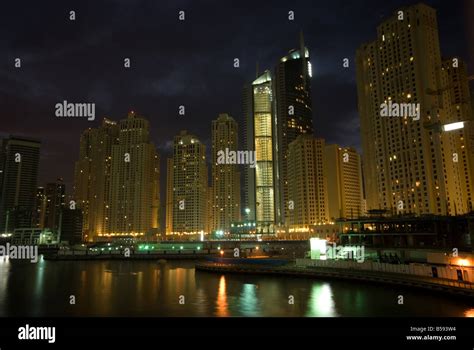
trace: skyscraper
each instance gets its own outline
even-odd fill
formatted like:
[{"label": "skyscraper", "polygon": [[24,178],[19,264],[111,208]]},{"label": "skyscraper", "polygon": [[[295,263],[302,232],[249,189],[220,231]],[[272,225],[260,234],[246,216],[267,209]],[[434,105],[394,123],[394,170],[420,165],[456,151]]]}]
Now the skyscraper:
[{"label": "skyscraper", "polygon": [[334,144],[325,146],[324,157],[324,164],[327,181],[328,213],[329,219],[333,222],[339,218],[359,218],[363,213],[362,180],[360,156],[354,148],[348,147],[342,147]]},{"label": "skyscraper", "polygon": [[447,178],[452,180],[448,183],[449,187],[447,192],[450,197],[448,200],[448,206],[453,214],[471,212],[474,208],[474,125],[471,113],[471,101],[466,63],[457,57],[443,59],[441,75],[442,81],[443,106],[450,118],[448,122],[452,123],[463,122],[463,127],[457,130],[443,133],[441,139],[443,151],[443,158],[445,162],[444,169]]},{"label": "skyscraper", "polygon": [[33,226],[32,217],[35,210],[38,172],[40,153],[40,147],[41,143],[38,141],[21,137],[10,136],[9,138],[3,139],[0,145],[0,232],[12,232],[17,228],[28,228]]},{"label": "skyscraper", "polygon": [[166,215],[166,219],[165,217],[166,223],[165,234],[168,235],[173,234],[173,226],[174,194],[174,185],[173,181],[174,177],[174,162],[172,158],[167,158],[167,166],[166,189],[166,205],[165,209]]},{"label": "skyscraper", "polygon": [[471,80],[470,87],[471,103],[472,119],[474,119],[474,82],[472,82],[474,79],[474,75],[470,77],[470,82]]},{"label": "skyscraper", "polygon": [[70,244],[78,244],[82,243],[83,239],[83,231],[82,227],[83,223],[82,211],[79,209],[71,209],[67,207],[63,208],[61,218],[61,227],[59,235],[59,238],[61,242],[67,241]]},{"label": "skyscraper", "polygon": [[289,144],[300,135],[307,134],[313,135],[311,92],[310,82],[312,70],[309,58],[309,50],[305,47],[302,34],[299,49],[290,51],[286,56],[282,57],[274,68],[263,73],[251,84],[244,87],[243,100],[244,118],[246,122],[245,139],[247,150],[255,150],[257,154],[257,169],[247,169],[245,176],[245,184],[247,192],[244,205],[250,209],[249,220],[256,220],[258,229],[271,233],[275,231],[275,227],[283,225],[288,214],[288,160]]},{"label": "skyscraper", "polygon": [[61,211],[64,209],[65,203],[65,184],[63,183],[63,179],[59,178],[56,183],[47,183],[45,190],[45,200],[46,202],[44,220],[44,227],[49,228],[52,232],[57,233],[59,232],[61,215]]},{"label": "skyscraper", "polygon": [[[367,209],[386,209],[398,214],[413,213],[454,214],[463,212],[458,203],[467,203],[468,199],[462,193],[456,183],[456,178],[451,170],[453,154],[449,139],[442,126],[456,121],[456,115],[451,112],[447,98],[449,89],[445,84],[447,80],[442,68],[436,13],[434,9],[424,4],[401,8],[377,28],[377,39],[371,43],[362,45],[357,51],[356,58],[359,113],[361,118],[361,130],[365,186]],[[388,115],[382,111],[387,108],[395,112]]]},{"label": "skyscraper", "polygon": [[[253,84],[244,85],[242,97],[242,108],[244,123],[243,135],[245,148],[250,152],[255,152],[255,146],[254,118],[253,107]],[[255,182],[255,169],[250,167],[243,168],[243,205],[246,211],[246,220],[256,221],[256,199],[255,195],[256,191]]]},{"label": "skyscraper", "polygon": [[173,172],[168,171],[173,177],[173,193],[172,208],[168,212],[172,212],[172,229],[174,234],[198,234],[202,232],[206,229],[208,208],[207,203],[207,196],[208,182],[207,167],[205,153],[205,145],[200,142],[198,138],[193,135],[187,133],[187,131],[181,131],[180,135],[175,136],[174,140],[173,165]]},{"label": "skyscraper", "polygon": [[279,208],[278,197],[275,193],[278,188],[275,181],[276,173],[275,163],[278,162],[273,150],[277,143],[276,136],[276,129],[274,126],[274,104],[272,82],[272,76],[270,71],[266,71],[252,83],[252,94],[248,96],[253,100],[248,104],[252,106],[252,111],[249,122],[249,127],[252,128],[253,139],[247,140],[253,144],[248,146],[248,150],[255,150],[256,154],[256,167],[248,170],[251,172],[249,183],[254,183],[254,188],[248,188],[249,196],[253,197],[250,201],[254,206],[249,208],[251,214],[255,212],[255,217],[257,232],[264,233],[274,233],[275,216],[275,208]]},{"label": "skyscraper", "polygon": [[43,229],[44,227],[45,216],[46,208],[46,203],[45,188],[43,187],[37,187],[35,202],[35,208],[34,212],[33,217],[32,227],[36,228],[40,228]]},{"label": "skyscraper", "polygon": [[132,236],[139,237],[150,236],[158,233],[159,225],[159,156],[149,136],[149,122],[132,111],[127,118],[120,121],[119,126],[118,142],[111,147],[110,187],[109,214],[105,219],[108,224],[108,234],[112,236]]},{"label": "skyscraper", "polygon": [[211,217],[212,222],[210,224],[211,230],[216,230],[229,231],[232,223],[240,220],[241,207],[240,202],[240,173],[237,164],[218,164],[218,157],[219,152],[225,153],[229,151],[238,152],[238,127],[237,123],[232,117],[227,114],[220,114],[218,118],[212,122],[212,188],[211,205],[213,209]]},{"label": "skyscraper", "polygon": [[311,67],[309,51],[305,46],[302,32],[300,34],[300,46],[298,50],[294,49],[279,60],[274,71],[274,85],[275,109],[276,113],[274,117],[276,125],[277,145],[274,149],[277,160],[277,164],[278,174],[275,178],[277,183],[278,189],[276,193],[279,197],[277,201],[280,206],[277,210],[277,224],[284,224],[288,215],[288,151],[288,145],[300,135],[305,134],[313,135],[314,131],[312,116],[311,85],[312,67]]},{"label": "skyscraper", "polygon": [[329,223],[328,201],[327,190],[327,176],[324,165],[325,159],[325,140],[316,138],[311,135],[301,135],[289,145],[288,162],[288,178],[289,182],[288,207],[288,211],[289,215],[288,224],[290,232],[309,231],[311,226],[321,224]]},{"label": "skyscraper", "polygon": [[110,216],[110,185],[112,158],[112,146],[118,142],[118,138],[119,128],[116,122],[104,118],[101,126],[95,129],[90,128],[83,132],[80,139],[80,144],[79,159],[75,165],[74,193],[72,198],[76,203],[77,207],[81,209],[83,214],[83,227],[85,240],[94,240],[99,236],[108,232],[107,218]]}]

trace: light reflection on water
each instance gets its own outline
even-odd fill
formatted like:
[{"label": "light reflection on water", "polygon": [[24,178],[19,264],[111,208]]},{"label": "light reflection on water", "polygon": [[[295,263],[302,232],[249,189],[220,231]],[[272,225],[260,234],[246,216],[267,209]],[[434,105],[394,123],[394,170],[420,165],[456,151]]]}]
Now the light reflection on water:
[{"label": "light reflection on water", "polygon": [[[403,290],[405,305],[401,306],[396,303],[396,297],[403,291],[387,286],[336,281],[324,281],[308,279],[266,276],[223,275],[195,271],[192,262],[171,262],[164,264],[148,261],[94,261],[56,262],[40,261],[36,264],[0,259],[0,316],[213,316],[251,316],[297,316],[320,317],[355,316],[443,316],[474,317],[474,303],[454,297],[413,290]],[[69,304],[71,294],[75,296],[76,305]],[[180,295],[185,296],[185,305],[179,304]],[[295,303],[288,302],[291,295]]]},{"label": "light reflection on water", "polygon": [[220,278],[219,283],[218,295],[217,300],[217,316],[229,316],[229,313],[227,301],[227,296],[226,285],[225,276],[222,275]]},{"label": "light reflection on water", "polygon": [[474,308],[468,310],[466,310],[464,314],[465,317],[474,317]]},{"label": "light reflection on water", "polygon": [[324,283],[320,284],[314,284],[312,287],[310,297],[308,304],[308,310],[306,316],[317,317],[332,317],[337,316],[335,309],[335,304],[333,299],[333,295],[331,287],[329,283]]}]

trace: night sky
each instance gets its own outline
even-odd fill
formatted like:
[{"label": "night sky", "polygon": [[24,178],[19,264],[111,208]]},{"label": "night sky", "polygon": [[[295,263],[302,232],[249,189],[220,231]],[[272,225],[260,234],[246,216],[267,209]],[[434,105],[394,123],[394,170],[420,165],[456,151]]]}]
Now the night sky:
[{"label": "night sky", "polygon": [[[211,121],[221,112],[231,113],[241,124],[241,93],[244,83],[254,80],[257,60],[261,70],[271,67],[291,49],[298,47],[299,31],[303,30],[313,66],[313,117],[317,136],[322,136],[329,142],[360,148],[354,58],[357,47],[376,38],[376,25],[398,7],[418,1],[385,0],[355,1],[351,0],[313,1],[170,1],[166,4],[158,0],[135,1],[14,1],[2,2],[0,14],[0,137],[12,134],[34,137],[43,140],[39,185],[63,176],[69,189],[72,183],[74,161],[78,158],[79,136],[85,128],[98,126],[105,115],[115,120],[123,119],[131,109],[150,120],[152,138],[163,159],[170,155],[173,137],[182,129],[188,129],[209,146]],[[474,2],[459,0],[425,1],[437,9],[443,56],[459,56],[469,61],[471,75],[474,67]],[[96,103],[96,121],[88,122],[86,118],[55,118],[55,104],[64,101],[82,103]],[[186,21],[178,21],[178,10],[186,10]],[[186,116],[178,116],[178,105],[186,105]],[[351,60],[349,70],[341,67],[344,56]],[[132,68],[124,69],[124,58],[131,58]],[[16,56],[22,59],[21,69],[13,67]],[[69,10],[76,10],[76,21],[69,21]],[[233,58],[240,58],[240,69],[233,68]],[[288,21],[289,10],[295,11],[295,21]],[[162,179],[167,174],[162,166]]]}]

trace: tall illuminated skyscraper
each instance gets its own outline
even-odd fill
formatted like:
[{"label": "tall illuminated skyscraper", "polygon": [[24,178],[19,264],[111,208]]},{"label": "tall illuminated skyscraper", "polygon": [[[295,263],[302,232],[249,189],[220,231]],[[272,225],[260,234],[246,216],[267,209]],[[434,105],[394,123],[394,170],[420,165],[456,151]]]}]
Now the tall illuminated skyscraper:
[{"label": "tall illuminated skyscraper", "polygon": [[330,221],[334,222],[337,218],[359,218],[363,213],[362,177],[360,156],[354,148],[348,147],[342,147],[334,144],[325,146],[324,167],[327,180],[328,214]]},{"label": "tall illuminated skyscraper", "polygon": [[85,240],[94,240],[100,235],[108,233],[108,220],[110,213],[110,183],[112,159],[112,146],[118,142],[119,127],[116,122],[104,118],[101,126],[97,128],[89,128],[82,133],[80,140],[79,160],[75,163],[75,170],[74,187],[72,199],[76,203],[76,207],[82,209],[84,236]]},{"label": "tall illuminated skyscraper", "polygon": [[272,86],[272,77],[270,71],[266,71],[252,83],[252,92],[248,97],[250,96],[251,114],[247,116],[247,122],[251,131],[252,139],[248,139],[248,150],[255,150],[256,154],[256,167],[247,169],[250,179],[249,183],[253,183],[254,188],[247,188],[251,197],[249,205],[250,213],[250,219],[255,218],[258,233],[273,233],[274,229],[276,213],[274,209],[279,207],[278,201],[279,196],[275,195],[275,191],[279,191],[275,180],[277,174],[275,168],[277,160],[274,154],[274,148],[276,145],[276,129],[274,126],[274,102]]},{"label": "tall illuminated skyscraper", "polygon": [[305,47],[302,34],[299,49],[290,51],[287,55],[281,58],[274,69],[265,71],[251,84],[244,88],[243,106],[246,123],[245,137],[247,149],[257,151],[257,169],[247,169],[245,176],[246,196],[244,205],[250,209],[249,220],[257,220],[257,232],[274,233],[276,227],[283,225],[288,214],[288,160],[289,144],[300,135],[307,134],[313,135],[310,80],[311,76],[311,65],[309,59],[309,50]]},{"label": "tall illuminated skyscraper", "polygon": [[327,181],[327,177],[325,165],[325,140],[316,138],[311,135],[301,135],[289,145],[288,162],[288,177],[289,181],[288,208],[289,217],[288,222],[290,232],[309,231],[311,226],[328,223],[329,219]]},{"label": "tall illuminated skyscraper", "polygon": [[119,122],[119,130],[118,143],[112,146],[112,162],[111,166],[109,215],[106,219],[108,223],[108,234],[112,235],[141,236],[151,236],[158,233],[159,227],[159,156],[149,136],[149,122],[131,111],[127,118]]},{"label": "tall illuminated skyscraper", "polygon": [[211,230],[221,230],[227,232],[230,230],[232,222],[236,222],[240,220],[241,207],[240,190],[240,178],[239,165],[235,164],[218,164],[218,152],[226,153],[226,151],[238,151],[238,124],[232,117],[227,114],[220,114],[218,118],[212,122],[212,193],[211,200],[212,212],[210,226]]},{"label": "tall illuminated skyscraper", "polygon": [[37,188],[37,182],[41,143],[38,141],[21,137],[11,136],[2,140],[0,144],[0,233],[7,231],[12,233],[15,228],[28,228],[32,227],[33,221],[33,213],[35,210],[35,200]]},{"label": "tall illuminated skyscraper", "polygon": [[172,212],[172,229],[174,234],[192,234],[196,235],[206,231],[208,210],[207,201],[208,180],[206,159],[205,154],[205,145],[201,143],[197,137],[189,134],[184,130],[179,135],[174,138],[173,167],[173,172],[168,171],[168,174],[172,174],[173,193],[172,208],[168,213]]},{"label": "tall illuminated skyscraper", "polygon": [[284,224],[288,215],[288,160],[289,144],[296,139],[299,135],[306,134],[313,135],[314,131],[312,116],[311,85],[312,67],[310,61],[309,51],[304,44],[303,34],[300,32],[300,46],[298,50],[294,49],[279,60],[273,73],[274,79],[275,114],[274,119],[276,124],[277,144],[274,148],[277,161],[277,166],[278,174],[276,178],[278,189],[275,193],[279,197],[276,201],[279,205],[276,212],[276,216],[277,224]]},{"label": "tall illuminated skyscraper", "polygon": [[[365,189],[368,209],[386,209],[399,214],[413,213],[418,214],[459,214],[465,211],[466,205],[459,205],[470,201],[459,187],[452,170],[454,149],[461,150],[450,141],[454,137],[461,137],[460,133],[449,135],[441,126],[454,122],[458,118],[449,105],[449,88],[446,84],[448,79],[442,68],[436,11],[423,3],[399,9],[378,27],[376,40],[359,48],[356,55],[358,99],[361,128]],[[399,106],[403,104],[413,106],[416,112],[411,116],[404,116],[381,117],[381,108],[390,104]],[[471,181],[466,178],[460,181]]]},{"label": "tall illuminated skyscraper", "polygon": [[450,123],[454,123],[459,122],[463,123],[463,127],[457,130],[442,133],[443,157],[445,161],[444,170],[448,178],[452,179],[449,184],[450,201],[447,202],[451,207],[451,212],[458,213],[466,213],[474,210],[474,123],[471,112],[470,94],[466,64],[460,58],[449,58],[443,60],[441,76],[443,87],[442,91],[444,100],[444,107],[450,118]]}]

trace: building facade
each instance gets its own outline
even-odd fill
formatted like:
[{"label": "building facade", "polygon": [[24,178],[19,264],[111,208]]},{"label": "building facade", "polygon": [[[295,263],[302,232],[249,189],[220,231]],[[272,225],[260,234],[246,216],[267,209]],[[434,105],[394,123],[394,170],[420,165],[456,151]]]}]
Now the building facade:
[{"label": "building facade", "polygon": [[159,186],[160,170],[159,156],[149,136],[149,121],[133,112],[130,112],[127,118],[119,122],[118,143],[111,145],[111,165],[109,213],[105,219],[108,227],[108,234],[112,236],[123,236],[146,237],[151,238],[159,232]]},{"label": "building facade", "polygon": [[112,146],[118,142],[119,127],[115,121],[104,118],[101,126],[97,128],[90,128],[83,132],[80,139],[79,159],[75,165],[75,171],[74,186],[72,200],[76,203],[76,207],[81,209],[83,214],[83,227],[85,240],[94,240],[101,235],[108,233],[109,227],[106,219],[110,214],[110,187],[112,156]]},{"label": "building facade", "polygon": [[[423,3],[399,9],[378,27],[376,40],[360,47],[356,54],[358,104],[361,121],[361,135],[364,160],[363,164],[367,209],[386,209],[395,214],[423,214],[452,215],[464,212],[469,199],[456,183],[456,177],[452,170],[453,148],[450,139],[441,126],[454,122],[458,118],[449,106],[447,79],[442,67],[436,11]],[[460,152],[458,141],[454,147]],[[470,181],[465,178],[460,181]]]},{"label": "building facade", "polygon": [[325,146],[325,155],[324,164],[327,181],[328,213],[329,217],[332,222],[339,218],[357,218],[364,215],[362,184],[362,178],[360,156],[354,148],[348,147],[343,147],[334,144]]},{"label": "building facade", "polygon": [[212,122],[212,130],[211,134],[212,142],[212,185],[210,198],[212,210],[210,220],[210,231],[216,230],[229,232],[231,227],[232,222],[240,221],[241,208],[240,187],[240,178],[239,165],[235,164],[219,163],[220,159],[219,155],[224,155],[229,152],[238,152],[238,124],[232,117],[227,114],[220,114],[218,118]]},{"label": "building facade", "polygon": [[174,175],[174,162],[172,158],[167,158],[167,166],[166,189],[166,202],[165,213],[166,211],[165,218],[166,222],[165,235],[169,235],[173,234],[173,216],[174,204],[173,206],[174,200],[174,185],[173,181]]},{"label": "building facade", "polygon": [[173,194],[171,203],[173,207],[167,211],[172,214],[172,234],[196,235],[206,231],[208,210],[207,201],[208,180],[205,145],[200,142],[198,138],[193,135],[187,133],[187,131],[183,131],[174,138],[173,164],[173,168],[172,172],[168,171],[168,174],[172,173]]},{"label": "building facade", "polygon": [[41,186],[37,188],[35,202],[35,208],[33,218],[32,227],[37,228],[43,229],[44,227],[46,207],[46,203],[45,188]]},{"label": "building facade", "polygon": [[253,108],[251,120],[254,138],[250,141],[254,144],[253,148],[256,153],[256,167],[250,171],[254,172],[255,189],[249,189],[254,197],[255,207],[249,208],[251,212],[255,212],[255,219],[257,227],[257,231],[263,233],[274,233],[275,219],[277,215],[276,210],[279,206],[278,186],[276,185],[277,165],[277,158],[274,153],[274,148],[276,144],[276,129],[274,125],[274,102],[273,93],[272,76],[270,71],[267,71],[252,83],[253,92],[252,95],[252,102]]},{"label": "building facade", "polygon": [[32,227],[35,208],[40,152],[41,143],[39,141],[15,136],[11,136],[2,140],[0,146],[0,232],[12,233],[16,229]]},{"label": "building facade", "polygon": [[451,58],[447,58],[442,61],[442,67],[441,76],[444,89],[442,89],[444,107],[450,117],[449,123],[463,123],[463,127],[459,129],[444,133],[442,133],[443,159],[445,164],[444,169],[447,178],[452,179],[449,183],[448,193],[450,197],[448,203],[451,213],[456,214],[468,213],[474,210],[474,196],[474,124],[472,116],[471,101],[467,69],[465,62],[455,56]]},{"label": "building facade", "polygon": [[83,242],[83,223],[82,210],[78,209],[63,208],[61,218],[61,228],[58,239],[62,242],[67,242],[70,244],[79,244]]},{"label": "building facade", "polygon": [[310,61],[309,50],[305,47],[302,35],[299,49],[294,49],[278,61],[275,67],[264,72],[251,84],[244,88],[243,101],[244,118],[246,122],[245,131],[246,146],[248,150],[256,151],[257,159],[257,169],[247,169],[245,176],[246,193],[245,198],[245,207],[251,209],[247,218],[257,222],[257,232],[275,233],[279,227],[284,226],[288,218],[289,184],[288,156],[289,152],[289,144],[299,136],[305,134],[312,135],[314,131],[312,118],[311,83],[312,70]]},{"label": "building facade", "polygon": [[274,152],[277,159],[277,167],[278,175],[275,179],[279,190],[275,192],[279,197],[277,200],[279,207],[276,212],[277,225],[283,225],[288,217],[288,162],[289,144],[296,139],[299,135],[305,134],[314,135],[312,112],[311,85],[312,67],[310,61],[309,51],[305,46],[302,32],[300,35],[300,46],[298,50],[294,49],[285,56],[280,59],[275,68],[273,73],[274,79],[275,115],[277,147],[274,147]]},{"label": "building facade", "polygon": [[310,135],[301,135],[289,145],[288,166],[289,193],[288,208],[289,215],[288,226],[289,232],[309,232],[313,226],[328,224],[329,220],[327,181],[327,176],[324,164],[325,160],[325,141]]},{"label": "building facade", "polygon": [[61,216],[61,212],[64,208],[65,204],[65,185],[62,179],[58,179],[56,183],[47,183],[45,189],[45,199],[46,203],[45,208],[44,223],[44,227],[50,229],[52,232],[57,234],[59,232]]}]

